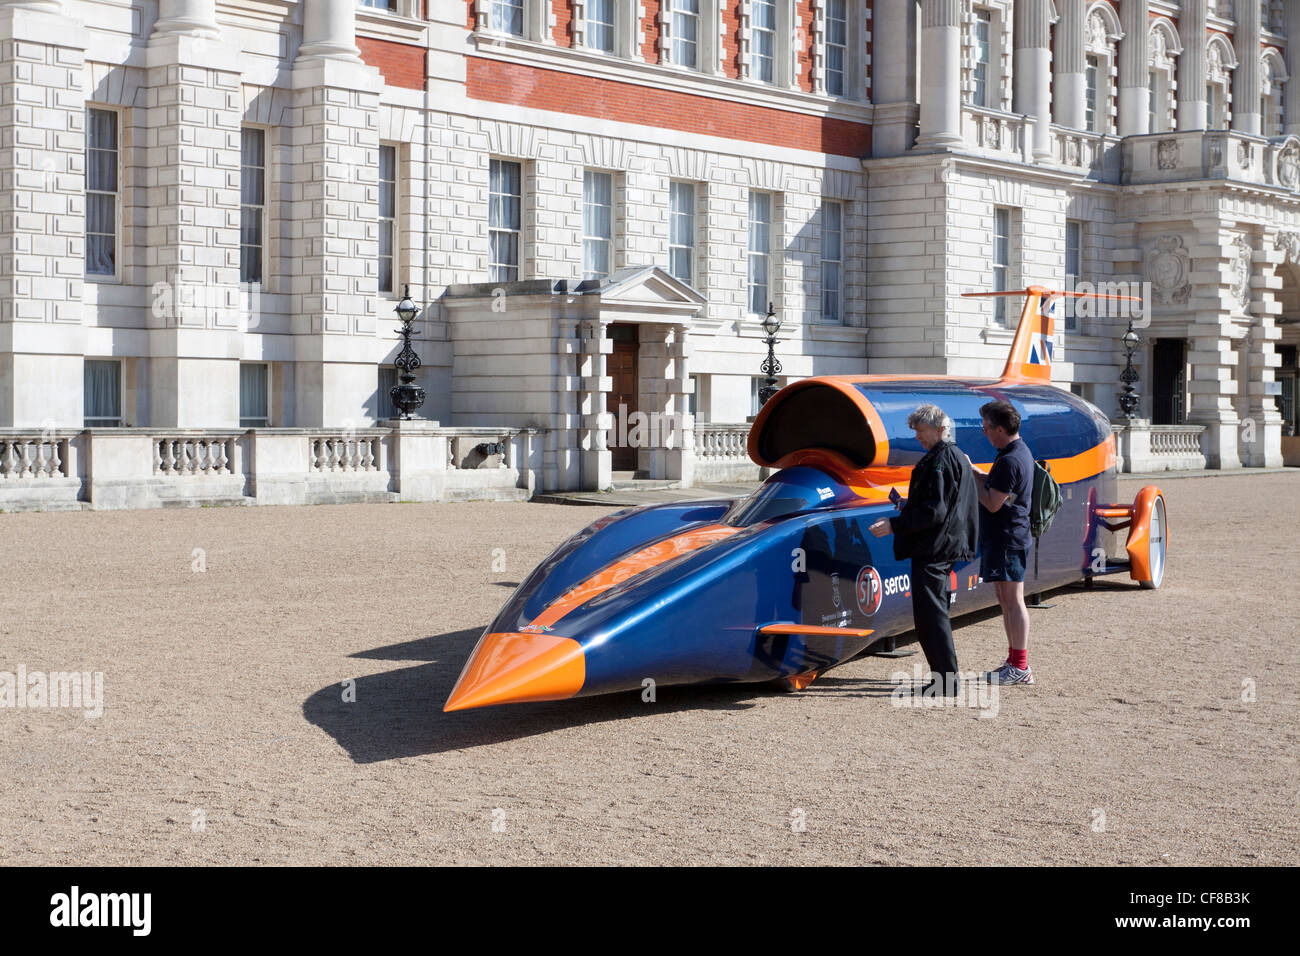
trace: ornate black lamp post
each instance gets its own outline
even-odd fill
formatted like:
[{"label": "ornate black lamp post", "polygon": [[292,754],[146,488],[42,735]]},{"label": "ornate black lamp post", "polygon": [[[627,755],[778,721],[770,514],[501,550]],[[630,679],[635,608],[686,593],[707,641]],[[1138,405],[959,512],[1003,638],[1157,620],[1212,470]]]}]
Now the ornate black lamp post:
[{"label": "ornate black lamp post", "polygon": [[769,302],[769,308],[763,322],[763,328],[766,334],[766,342],[768,349],[768,354],[760,369],[766,377],[765,385],[759,391],[760,404],[765,404],[778,390],[776,377],[782,370],[782,366],[775,356],[774,347],[777,341],[776,337],[781,327],[781,320],[775,313],[771,302]]},{"label": "ornate black lamp post", "polygon": [[1134,386],[1139,377],[1132,363],[1133,353],[1140,344],[1141,340],[1139,335],[1134,331],[1131,317],[1127,329],[1122,338],[1122,343],[1126,352],[1126,365],[1119,377],[1124,384],[1124,388],[1119,397],[1119,405],[1128,420],[1132,421],[1136,410],[1139,404],[1139,397]]},{"label": "ornate black lamp post", "polygon": [[400,410],[402,420],[411,420],[411,412],[423,405],[426,396],[423,387],[414,383],[415,377],[413,371],[421,366],[420,359],[411,346],[412,323],[419,310],[409,297],[409,285],[406,285],[402,299],[395,309],[402,323],[401,334],[404,344],[395,361],[395,368],[400,372],[399,383],[390,389],[390,398],[394,407]]}]

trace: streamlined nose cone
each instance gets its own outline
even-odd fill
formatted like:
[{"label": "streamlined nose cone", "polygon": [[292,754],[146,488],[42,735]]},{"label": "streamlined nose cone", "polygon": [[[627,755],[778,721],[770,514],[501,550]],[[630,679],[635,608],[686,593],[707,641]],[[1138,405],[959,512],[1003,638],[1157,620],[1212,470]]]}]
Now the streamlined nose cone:
[{"label": "streamlined nose cone", "polygon": [[558,700],[572,697],[580,691],[585,679],[585,660],[581,646],[574,639],[542,633],[494,632],[483,636],[467,663],[444,708],[445,712],[513,702]]}]

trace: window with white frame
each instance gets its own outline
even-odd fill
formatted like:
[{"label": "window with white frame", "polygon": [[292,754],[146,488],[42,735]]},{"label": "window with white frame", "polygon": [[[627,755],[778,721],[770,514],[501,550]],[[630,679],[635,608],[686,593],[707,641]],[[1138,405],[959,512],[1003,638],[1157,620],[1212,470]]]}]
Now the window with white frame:
[{"label": "window with white frame", "polygon": [[[1002,207],[994,207],[993,268],[993,292],[1007,291],[1010,287],[1011,253],[1011,209]],[[994,297],[994,322],[1005,328],[1008,324],[1007,296]]]},{"label": "window with white frame", "polygon": [[116,427],[122,425],[122,363],[117,360],[99,360],[85,359],[83,371],[83,415],[84,427]]},{"label": "window with white frame", "polygon": [[493,158],[490,163],[489,224],[490,257],[489,268],[489,282],[511,282],[519,279],[522,226],[522,164]]},{"label": "window with white frame", "polygon": [[695,183],[674,181],[670,185],[670,216],[669,273],[680,281],[693,286],[694,275],[696,210],[697,187]]},{"label": "window with white frame", "polygon": [[395,269],[397,242],[396,225],[397,197],[397,147],[389,145],[381,145],[379,149],[379,192],[378,215],[379,236],[378,253],[378,292],[392,294],[395,290]]},{"label": "window with white frame", "polygon": [[673,0],[671,12],[671,62],[675,65],[698,70],[700,63],[701,13],[700,5],[703,0]]},{"label": "window with white frame", "polygon": [[[1065,241],[1065,287],[1067,291],[1075,289],[1081,279],[1084,230],[1084,224],[1081,220],[1066,220]],[[1062,304],[1065,330],[1072,332],[1078,330],[1077,311],[1075,307],[1076,298],[1066,296]]]},{"label": "window with white frame", "polygon": [[1149,95],[1148,100],[1149,121],[1148,132],[1169,132],[1176,129],[1176,104],[1175,99],[1177,62],[1176,58],[1182,51],[1181,43],[1172,22],[1164,17],[1152,21],[1148,36]]},{"label": "window with white frame", "polygon": [[823,322],[836,323],[842,322],[843,203],[825,200],[822,204],[821,227],[821,300],[820,317]]},{"label": "window with white frame", "polygon": [[1221,34],[1213,34],[1207,44],[1206,65],[1207,69],[1206,102],[1206,129],[1228,129],[1231,121],[1231,72],[1237,65],[1234,50]]},{"label": "window with white frame", "polygon": [[525,36],[524,23],[524,12],[525,0],[489,0],[488,7],[488,29],[494,32],[520,37]]},{"label": "window with white frame", "polygon": [[848,48],[848,7],[847,0],[827,0],[825,19],[825,59],[826,93],[835,96],[844,96],[846,88],[846,75],[849,63]]},{"label": "window with white frame", "polygon": [[750,17],[751,40],[750,53],[750,77],[766,83],[776,83],[777,19],[777,0],[751,0]]},{"label": "window with white frame", "polygon": [[584,44],[587,48],[613,54],[615,50],[615,0],[585,0]]},{"label": "window with white frame", "polygon": [[240,226],[240,282],[259,283],[263,281],[266,172],[265,130],[259,128],[245,127],[241,130],[241,177],[240,181],[241,201]]},{"label": "window with white frame", "polygon": [[239,395],[240,411],[240,427],[268,427],[270,423],[269,410],[269,369],[267,363],[240,363],[240,391]]},{"label": "window with white frame", "polygon": [[585,170],[583,183],[583,279],[598,279],[606,277],[612,271],[614,178],[612,173]]},{"label": "window with white frame", "polygon": [[1093,4],[1086,19],[1085,74],[1086,101],[1085,112],[1085,128],[1091,132],[1113,134],[1116,129],[1116,83],[1117,45],[1122,33],[1115,9],[1104,1]]},{"label": "window with white frame", "polygon": [[85,272],[87,276],[115,276],[117,260],[117,219],[119,200],[119,143],[118,112],[109,109],[88,108],[86,117]]},{"label": "window with white frame", "polygon": [[398,10],[398,0],[358,0],[361,6],[373,9],[385,10],[396,13]]},{"label": "window with white frame", "polygon": [[973,84],[972,99],[973,105],[981,107],[993,107],[997,101],[995,94],[995,84],[992,67],[993,42],[991,10],[977,7],[973,12],[973,56],[972,79]]},{"label": "window with white frame", "polygon": [[754,315],[766,315],[769,303],[773,300],[771,289],[771,274],[773,218],[773,193],[751,191],[749,195],[748,210],[747,292],[748,312]]}]

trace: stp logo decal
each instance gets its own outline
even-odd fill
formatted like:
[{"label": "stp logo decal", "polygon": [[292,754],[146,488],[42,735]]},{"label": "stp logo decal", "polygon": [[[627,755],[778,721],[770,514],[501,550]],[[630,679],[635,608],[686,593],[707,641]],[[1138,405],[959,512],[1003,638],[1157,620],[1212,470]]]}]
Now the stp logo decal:
[{"label": "stp logo decal", "polygon": [[867,566],[861,569],[856,580],[856,594],[858,606],[862,613],[868,616],[874,615],[879,608],[883,597],[883,590],[881,578],[877,571],[873,567]]}]

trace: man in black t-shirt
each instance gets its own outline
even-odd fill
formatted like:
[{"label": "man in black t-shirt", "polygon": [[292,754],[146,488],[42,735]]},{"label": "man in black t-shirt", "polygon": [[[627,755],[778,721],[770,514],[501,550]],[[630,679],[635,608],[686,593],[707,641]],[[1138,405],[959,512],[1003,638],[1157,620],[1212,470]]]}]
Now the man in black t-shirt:
[{"label": "man in black t-shirt", "polygon": [[1035,459],[1019,436],[1020,415],[1008,401],[993,401],[980,407],[984,433],[998,453],[988,473],[971,464],[979,479],[981,577],[993,583],[1002,612],[1009,645],[1007,661],[998,669],[986,674],[988,682],[999,684],[1034,684],[1034,678],[1028,663],[1027,649],[1029,621],[1024,599],[1024,582],[1027,553],[1031,542],[1029,519]]}]

